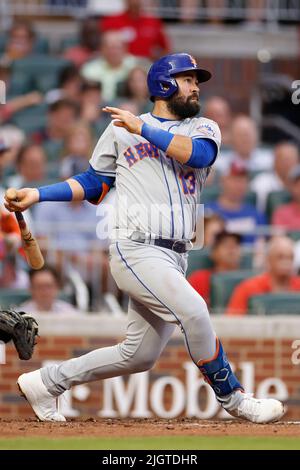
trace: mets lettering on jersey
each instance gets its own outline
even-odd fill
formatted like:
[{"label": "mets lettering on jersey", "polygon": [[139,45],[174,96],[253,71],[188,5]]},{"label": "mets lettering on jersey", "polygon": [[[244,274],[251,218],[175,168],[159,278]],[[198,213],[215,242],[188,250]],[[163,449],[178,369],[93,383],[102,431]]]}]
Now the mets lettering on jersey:
[{"label": "mets lettering on jersey", "polygon": [[157,147],[150,143],[146,142],[142,142],[132,147],[128,147],[124,153],[124,155],[129,167],[130,167],[137,162],[145,158],[145,157],[154,158],[159,158],[159,150]]},{"label": "mets lettering on jersey", "polygon": [[[200,193],[211,168],[191,168],[186,165],[181,164],[153,145],[141,136],[129,133],[125,129],[114,126],[112,122],[102,135],[91,157],[90,164],[100,175],[115,176],[117,189],[116,202],[117,219],[115,223],[116,235],[117,239],[121,229],[128,237],[128,232],[138,230],[167,238],[186,239],[192,239],[194,235],[198,206],[200,202]],[[221,139],[220,131],[216,123],[206,118],[190,118],[180,121],[158,119],[149,112],[140,116],[143,121],[151,125],[168,131],[172,133],[197,138],[208,138],[213,140],[219,148]]]}]

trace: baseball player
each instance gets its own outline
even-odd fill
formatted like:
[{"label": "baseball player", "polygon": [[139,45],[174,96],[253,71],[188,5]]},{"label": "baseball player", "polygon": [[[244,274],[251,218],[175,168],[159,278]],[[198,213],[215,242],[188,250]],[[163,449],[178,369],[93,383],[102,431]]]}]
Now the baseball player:
[{"label": "baseball player", "polygon": [[114,346],[99,349],[77,358],[21,375],[16,383],[41,421],[65,421],[56,408],[56,397],[77,384],[145,371],[154,366],[177,324],[181,329],[189,355],[213,389],[220,404],[233,416],[259,423],[277,421],[285,413],[282,403],[273,399],[256,399],[246,393],[231,368],[220,340],[216,337],[205,301],[186,281],[187,255],[192,246],[197,203],[204,182],[218,154],[221,141],[220,131],[216,123],[208,119],[196,117],[199,112],[199,84],[210,79],[211,73],[198,67],[195,59],[190,54],[180,53],[162,57],[152,65],[148,74],[149,93],[154,105],[152,112],[137,117],[127,111],[112,107],[103,108],[113,119],[99,140],[91,157],[88,170],[63,182],[34,189],[26,188],[18,191],[18,202],[6,201],[6,206],[10,211],[26,209],[36,202],[51,201],[87,200],[93,203],[101,203],[110,188],[115,184],[117,217],[110,252],[112,273],[118,285],[129,297],[127,335],[124,341]]}]

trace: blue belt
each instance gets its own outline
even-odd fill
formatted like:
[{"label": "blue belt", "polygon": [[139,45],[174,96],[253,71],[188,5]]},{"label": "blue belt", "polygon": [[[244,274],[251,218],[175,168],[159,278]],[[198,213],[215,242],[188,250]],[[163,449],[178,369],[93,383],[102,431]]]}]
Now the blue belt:
[{"label": "blue belt", "polygon": [[182,254],[187,252],[191,250],[193,245],[190,240],[180,240],[161,238],[163,237],[152,236],[151,235],[136,231],[131,234],[129,238],[133,241],[140,243],[149,244],[162,247],[176,252]]}]

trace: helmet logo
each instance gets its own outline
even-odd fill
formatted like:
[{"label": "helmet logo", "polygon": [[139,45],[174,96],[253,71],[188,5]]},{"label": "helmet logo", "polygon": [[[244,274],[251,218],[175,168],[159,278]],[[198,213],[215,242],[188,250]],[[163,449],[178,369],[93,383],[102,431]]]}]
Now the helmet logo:
[{"label": "helmet logo", "polygon": [[193,67],[197,67],[197,63],[195,58],[191,55],[189,55],[189,57],[193,66]]}]

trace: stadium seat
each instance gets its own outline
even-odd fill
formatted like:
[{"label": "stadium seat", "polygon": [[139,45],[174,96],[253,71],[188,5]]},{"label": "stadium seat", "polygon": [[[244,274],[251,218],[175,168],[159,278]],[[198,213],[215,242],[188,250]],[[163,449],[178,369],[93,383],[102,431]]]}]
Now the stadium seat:
[{"label": "stadium seat", "polygon": [[223,312],[224,309],[227,305],[231,295],[235,287],[241,282],[246,279],[255,275],[256,273],[252,270],[240,270],[231,272],[221,273],[214,274],[211,278],[211,307],[213,311],[219,311]]},{"label": "stadium seat", "polygon": [[32,80],[30,76],[21,75],[17,75],[15,74],[11,76],[10,83],[8,91],[8,100],[17,96],[23,95],[28,93],[32,90],[34,86]]},{"label": "stadium seat", "polygon": [[68,65],[70,65],[70,62],[62,58],[53,56],[49,56],[41,54],[36,54],[23,59],[17,60],[13,63],[12,70],[12,75],[30,77],[32,82],[33,89],[38,90],[44,93],[49,90],[58,87],[58,76],[61,70]]},{"label": "stadium seat", "polygon": [[244,251],[242,254],[240,266],[241,269],[246,270],[251,270],[253,265],[253,251]]},{"label": "stadium seat", "polygon": [[296,230],[294,231],[290,231],[289,230],[288,235],[293,241],[297,242],[300,241],[300,231],[296,231]]},{"label": "stadium seat", "polygon": [[[34,53],[41,54],[45,54],[49,53],[49,43],[48,39],[42,36],[37,35],[34,43],[33,48]],[[7,41],[7,34],[0,34],[0,56],[4,53]]]},{"label": "stadium seat", "polygon": [[60,52],[64,52],[68,49],[72,47],[77,46],[79,43],[79,38],[76,36],[70,36],[72,37],[67,37],[63,38],[60,42],[59,48]]},{"label": "stadium seat", "polygon": [[48,163],[52,164],[55,162],[59,162],[63,149],[63,141],[59,140],[50,140],[43,143],[43,148],[47,156]]},{"label": "stadium seat", "polygon": [[266,213],[269,221],[271,221],[272,217],[273,214],[277,207],[283,204],[285,204],[291,201],[291,196],[289,192],[285,190],[281,190],[283,191],[277,191],[271,192],[268,196],[266,206]]},{"label": "stadium seat", "polygon": [[[7,308],[12,308],[18,306],[30,298],[31,295],[29,290],[23,289],[3,288],[5,289],[0,289],[0,308],[4,309]],[[59,299],[63,300],[67,302],[72,303],[72,295],[62,291],[59,294]]]},{"label": "stadium seat", "polygon": [[[213,267],[213,262],[210,256],[210,251],[204,248],[200,250],[191,250],[188,256],[188,260],[187,277],[195,271],[201,269],[209,269]],[[252,268],[253,260],[253,251],[246,251],[242,253],[240,268],[242,270],[249,270]]]},{"label": "stadium seat", "polygon": [[10,122],[21,128],[28,136],[32,133],[41,129],[46,123],[47,105],[43,103],[42,104],[26,108],[19,112],[14,114]]},{"label": "stadium seat", "polygon": [[0,308],[5,309],[5,308],[14,307],[24,302],[28,299],[30,298],[30,293],[28,290],[24,289],[12,289],[6,288],[4,289],[0,289]]},{"label": "stadium seat", "polygon": [[300,293],[288,292],[284,293],[274,293],[258,295],[251,297],[248,304],[248,313],[251,314],[270,315],[291,314],[296,315],[300,315]]},{"label": "stadium seat", "polygon": [[203,249],[199,250],[191,250],[188,256],[188,261],[187,276],[188,276],[193,272],[200,269],[209,269],[213,267],[213,263],[210,257],[210,253],[208,249]]}]

